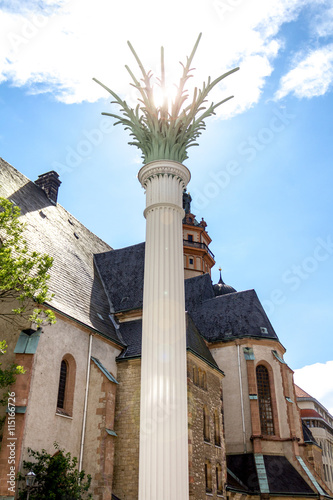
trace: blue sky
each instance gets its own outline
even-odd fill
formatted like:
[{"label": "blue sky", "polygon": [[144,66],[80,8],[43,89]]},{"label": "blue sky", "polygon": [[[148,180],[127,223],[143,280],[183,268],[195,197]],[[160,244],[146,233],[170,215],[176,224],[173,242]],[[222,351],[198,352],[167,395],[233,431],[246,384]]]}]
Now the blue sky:
[{"label": "blue sky", "polygon": [[321,0],[191,0],[160,2],[150,0],[118,2],[101,1],[42,1],[0,2],[0,155],[32,180],[50,169],[58,171],[62,182],[58,201],[90,229],[116,249],[143,241],[145,236],[144,193],[136,177],[141,164],[139,150],[127,144],[129,136],[120,126],[112,127],[112,118],[102,118],[101,111],[115,112],[105,91],[91,80],[96,77],[130,102],[135,102],[135,94],[123,65],[127,64],[137,73],[136,64],[125,41],[131,41],[145,65],[158,74],[160,45],[165,46],[167,78],[170,83],[178,81],[181,68],[177,62],[189,54],[199,33],[203,34],[194,62],[194,80],[199,87],[209,75],[215,77],[236,66],[242,68],[211,93],[214,102],[233,94],[235,98],[219,108],[216,117],[206,120],[207,128],[199,140],[199,147],[189,149],[189,158],[185,163],[193,175],[188,189],[193,197],[192,211],[206,220],[216,261],[212,276],[214,282],[218,281],[218,266],[222,267],[224,280],[239,290],[255,288],[283,345],[287,348],[286,360],[296,372],[296,381],[333,412],[333,344],[331,339],[333,319],[333,245],[332,212],[333,6]]}]

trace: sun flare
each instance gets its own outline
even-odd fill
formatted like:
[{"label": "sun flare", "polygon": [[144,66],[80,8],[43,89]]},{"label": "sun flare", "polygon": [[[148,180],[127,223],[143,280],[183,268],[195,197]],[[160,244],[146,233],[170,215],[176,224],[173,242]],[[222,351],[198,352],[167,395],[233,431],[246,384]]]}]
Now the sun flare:
[{"label": "sun flare", "polygon": [[154,102],[157,108],[159,108],[167,104],[168,111],[170,112],[172,104],[174,103],[177,96],[177,88],[175,84],[170,85],[166,85],[163,89],[159,84],[155,84],[153,88],[153,94]]}]

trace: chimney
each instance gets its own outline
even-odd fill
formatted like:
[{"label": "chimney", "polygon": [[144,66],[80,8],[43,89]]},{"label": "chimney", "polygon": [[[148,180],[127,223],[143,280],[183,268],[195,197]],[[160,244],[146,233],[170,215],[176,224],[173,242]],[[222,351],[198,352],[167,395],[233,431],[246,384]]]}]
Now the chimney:
[{"label": "chimney", "polygon": [[44,174],[38,176],[38,178],[35,182],[36,185],[43,189],[48,197],[52,203],[56,204],[57,202],[58,190],[61,183],[59,179],[59,175],[55,171],[51,171]]}]

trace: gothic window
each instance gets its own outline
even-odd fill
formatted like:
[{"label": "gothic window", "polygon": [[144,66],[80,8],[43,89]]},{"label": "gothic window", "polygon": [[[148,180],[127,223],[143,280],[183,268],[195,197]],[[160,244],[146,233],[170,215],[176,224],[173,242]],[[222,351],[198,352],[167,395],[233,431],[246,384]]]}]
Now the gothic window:
[{"label": "gothic window", "polygon": [[212,491],[212,472],[211,463],[209,460],[205,460],[205,481],[206,491],[207,493],[211,493]]},{"label": "gothic window", "polygon": [[210,430],[209,425],[210,427],[209,418],[209,414],[208,410],[206,406],[204,406],[203,409],[203,428],[204,440],[207,442],[211,441],[210,440]]},{"label": "gothic window", "polygon": [[269,380],[269,375],[268,371],[266,367],[262,365],[258,365],[256,369],[257,384],[258,392],[258,398],[260,419],[261,429],[262,434],[267,435],[274,435],[274,428],[273,415],[271,394]]},{"label": "gothic window", "polygon": [[217,446],[221,446],[221,438],[220,423],[219,414],[218,410],[215,410],[214,415],[214,437],[215,445]]},{"label": "gothic window", "polygon": [[62,360],[61,364],[59,382],[58,393],[57,408],[64,409],[65,394],[68,365],[66,361]]},{"label": "gothic window", "polygon": [[60,365],[60,371],[58,387],[57,408],[57,413],[68,416],[71,416],[73,411],[74,389],[75,385],[76,365],[75,361],[72,355],[66,354],[63,358]]},{"label": "gothic window", "polygon": [[222,469],[221,464],[217,463],[216,466],[216,480],[217,494],[221,494],[223,493],[222,478]]}]

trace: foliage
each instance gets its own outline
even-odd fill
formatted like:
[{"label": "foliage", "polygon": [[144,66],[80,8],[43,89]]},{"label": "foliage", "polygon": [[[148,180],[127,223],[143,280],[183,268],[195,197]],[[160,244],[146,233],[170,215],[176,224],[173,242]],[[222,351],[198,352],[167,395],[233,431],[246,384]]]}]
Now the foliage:
[{"label": "foliage", "polygon": [[[15,382],[16,376],[18,374],[26,373],[25,372],[22,366],[17,365],[13,364],[8,368],[4,370],[1,367],[2,364],[0,362],[0,405],[3,406],[7,405],[8,401],[8,390],[11,385]],[[5,414],[4,416],[0,418],[0,443],[1,445],[3,426],[6,418]],[[7,346],[5,341],[0,341],[0,355],[5,354]]]},{"label": "foliage", "polygon": [[[6,405],[8,401],[8,390],[11,385],[15,382],[16,376],[18,374],[26,373],[25,372],[22,366],[17,365],[13,364],[8,368],[4,370],[1,367],[2,364],[0,362],[0,390],[5,390],[3,394],[0,393],[0,405]],[[0,341],[0,355],[5,354],[7,346],[5,341]]]},{"label": "foliage", "polygon": [[[11,320],[14,315],[19,315],[34,322],[39,326],[43,323],[45,317],[49,323],[55,323],[55,318],[54,313],[50,310],[43,310],[39,308],[34,309],[32,315],[27,317],[27,309],[32,300],[40,304],[51,299],[48,290],[47,283],[49,279],[48,271],[51,268],[53,259],[49,256],[45,254],[41,254],[35,251],[30,252],[23,236],[24,225],[19,221],[20,209],[7,199],[0,197],[0,300],[3,306],[0,317]],[[6,303],[9,304],[15,299],[19,300],[17,308],[5,310]]]},{"label": "foliage", "polygon": [[[65,500],[88,499],[93,497],[88,492],[91,482],[91,475],[86,476],[84,471],[79,472],[77,468],[77,457],[72,458],[70,453],[66,453],[60,449],[58,444],[54,442],[54,446],[57,451],[53,456],[47,453],[44,449],[40,452],[28,449],[32,461],[23,461],[23,466],[26,472],[32,471],[36,475],[35,484],[30,491],[29,500]],[[26,484],[23,489],[19,494],[19,499],[26,499],[28,491]],[[25,480],[25,474],[19,473],[17,480]]]},{"label": "foliage", "polygon": [[[187,149],[192,146],[198,145],[196,141],[205,127],[205,119],[214,114],[216,108],[233,97],[229,97],[216,104],[211,103],[207,110],[205,104],[209,91],[223,79],[240,68],[236,68],[211,81],[209,76],[207,83],[203,83],[202,90],[195,87],[192,100],[188,106],[184,105],[189,96],[185,86],[193,71],[191,65],[202,34],[200,34],[185,65],[181,63],[183,70],[177,90],[177,94],[169,113],[168,101],[166,96],[161,106],[156,106],[154,101],[153,88],[151,81],[153,75],[151,71],[146,71],[129,41],[128,44],[139,66],[143,77],[141,80],[143,84],[136,78],[128,66],[125,66],[133,81],[132,85],[140,92],[139,103],[134,110],[114,92],[95,78],[93,79],[109,92],[116,100],[111,102],[119,105],[123,116],[116,115],[112,113],[101,113],[105,115],[111,116],[119,120],[113,125],[120,124],[130,131],[135,140],[129,143],[139,148],[143,153],[142,157],[145,163],[160,159],[168,159],[181,162],[188,158]],[[165,96],[165,84],[164,51],[162,46],[161,51],[161,78],[159,79],[162,92]]]}]

